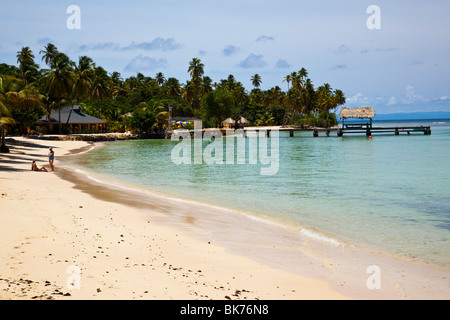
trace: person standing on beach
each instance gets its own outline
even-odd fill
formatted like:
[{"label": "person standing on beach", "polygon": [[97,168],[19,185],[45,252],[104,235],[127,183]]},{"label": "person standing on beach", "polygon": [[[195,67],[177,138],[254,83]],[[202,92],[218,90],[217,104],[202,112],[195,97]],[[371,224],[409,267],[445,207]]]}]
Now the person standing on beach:
[{"label": "person standing on beach", "polygon": [[49,155],[48,153],[50,167],[52,172],[54,171],[54,164],[53,166],[54,160],[54,152],[51,146],[49,149],[50,150]]}]

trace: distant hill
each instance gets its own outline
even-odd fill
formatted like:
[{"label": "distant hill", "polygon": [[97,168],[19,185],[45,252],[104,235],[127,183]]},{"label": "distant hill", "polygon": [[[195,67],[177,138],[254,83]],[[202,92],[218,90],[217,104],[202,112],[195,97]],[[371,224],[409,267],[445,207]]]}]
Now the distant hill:
[{"label": "distant hill", "polygon": [[[376,115],[373,120],[375,121],[384,120],[417,120],[440,119],[450,119],[450,112],[416,112],[412,113],[402,113],[380,114],[376,114]],[[337,117],[338,119],[339,121],[339,117]]]},{"label": "distant hill", "polygon": [[403,113],[381,114],[377,114],[374,118],[374,120],[414,120],[441,119],[450,119],[450,112],[417,112],[413,113]]}]

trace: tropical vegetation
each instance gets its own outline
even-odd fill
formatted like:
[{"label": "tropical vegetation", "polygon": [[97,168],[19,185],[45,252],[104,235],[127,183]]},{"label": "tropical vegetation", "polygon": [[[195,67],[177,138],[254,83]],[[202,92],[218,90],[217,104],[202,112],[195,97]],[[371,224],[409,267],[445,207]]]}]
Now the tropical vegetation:
[{"label": "tropical vegetation", "polygon": [[[0,123],[2,135],[2,143],[4,147],[4,125],[12,132],[27,134],[33,123],[53,110],[60,110],[64,106],[81,105],[84,112],[107,121],[107,131],[121,131],[132,130],[144,132],[166,130],[169,117],[192,117],[202,119],[204,127],[217,127],[228,117],[235,119],[240,116],[246,118],[253,125],[304,125],[328,127],[337,124],[334,112],[338,106],[346,103],[344,93],[340,90],[335,90],[327,83],[315,88],[305,69],[290,73],[283,80],[287,86],[287,90],[283,90],[278,86],[263,91],[260,87],[264,80],[259,74],[255,74],[249,79],[254,87],[249,91],[231,74],[226,78],[215,82],[205,74],[205,67],[199,58],[194,58],[189,62],[187,72],[191,78],[184,83],[173,77],[166,78],[160,71],[154,77],[146,76],[140,72],[125,79],[117,71],[109,72],[96,64],[89,56],[81,56],[76,63],[64,53],[59,51],[54,44],[49,43],[39,52],[43,66],[41,69],[30,47],[23,47],[17,54],[17,66],[0,63]],[[59,121],[57,133],[63,133],[68,125]],[[45,133],[49,132],[51,126],[43,126],[32,129]]]}]

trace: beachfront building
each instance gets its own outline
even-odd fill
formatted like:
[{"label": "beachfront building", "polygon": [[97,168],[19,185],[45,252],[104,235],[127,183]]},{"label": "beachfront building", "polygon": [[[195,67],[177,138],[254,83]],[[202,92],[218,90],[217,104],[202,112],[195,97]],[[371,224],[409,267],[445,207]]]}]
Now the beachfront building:
[{"label": "beachfront building", "polygon": [[89,115],[83,112],[80,105],[75,105],[72,110],[71,106],[62,107],[60,112],[56,109],[52,110],[50,116],[50,122],[47,115],[44,116],[35,123],[36,126],[48,126],[48,133],[53,132],[57,133],[59,129],[59,118],[62,126],[64,128],[63,133],[77,134],[106,132],[106,121]]}]

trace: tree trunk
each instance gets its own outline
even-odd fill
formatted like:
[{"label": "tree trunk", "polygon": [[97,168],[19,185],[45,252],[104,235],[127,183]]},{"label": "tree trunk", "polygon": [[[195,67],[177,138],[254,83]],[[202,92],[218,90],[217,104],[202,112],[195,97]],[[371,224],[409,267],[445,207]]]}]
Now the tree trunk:
[{"label": "tree trunk", "polygon": [[0,126],[1,134],[1,141],[0,152],[3,153],[9,153],[9,148],[6,146],[5,141],[5,128],[4,124]]},{"label": "tree trunk", "polygon": [[59,122],[59,134],[62,134],[61,118],[61,109],[60,100],[58,103],[59,119],[58,124]]},{"label": "tree trunk", "polygon": [[[76,98],[76,97],[75,95],[73,101],[72,99],[72,104],[67,120],[66,125],[69,126],[70,116],[71,118],[71,113],[72,113]],[[70,134],[72,133],[71,131]]]}]

